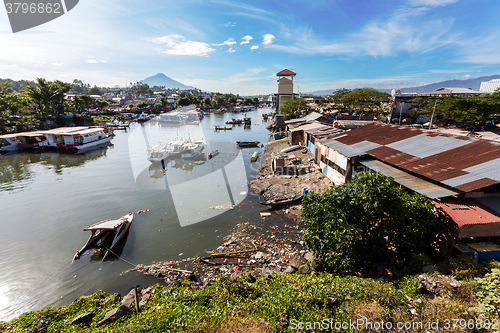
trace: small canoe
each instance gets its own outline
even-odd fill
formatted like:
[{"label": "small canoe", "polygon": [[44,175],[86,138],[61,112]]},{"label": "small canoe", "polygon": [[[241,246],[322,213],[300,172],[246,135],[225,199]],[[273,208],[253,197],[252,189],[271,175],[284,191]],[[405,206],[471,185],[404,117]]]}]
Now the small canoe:
[{"label": "small canoe", "polygon": [[218,155],[219,153],[219,151],[217,150],[215,150],[209,153],[209,159],[210,159]]},{"label": "small canoe", "polygon": [[215,126],[215,130],[217,131],[218,130],[232,130],[232,127],[225,127]]},{"label": "small canoe", "polygon": [[103,261],[110,254],[126,235],[132,223],[134,215],[132,212],[115,220],[106,220],[89,226],[83,229],[85,231],[90,231],[92,233],[87,242],[80,250],[76,252],[75,256],[73,257],[73,261],[78,260],[85,251],[93,247],[105,247],[106,251],[102,259]]},{"label": "small canoe", "polygon": [[303,196],[304,195],[299,195],[301,196],[296,196],[295,198],[283,199],[274,200],[262,201],[261,204],[264,205],[276,206],[280,206],[298,203],[299,202],[302,200]]},{"label": "small canoe", "polygon": [[260,142],[258,141],[252,141],[254,142],[246,141],[238,141],[236,142],[239,147],[251,147],[258,146]]}]

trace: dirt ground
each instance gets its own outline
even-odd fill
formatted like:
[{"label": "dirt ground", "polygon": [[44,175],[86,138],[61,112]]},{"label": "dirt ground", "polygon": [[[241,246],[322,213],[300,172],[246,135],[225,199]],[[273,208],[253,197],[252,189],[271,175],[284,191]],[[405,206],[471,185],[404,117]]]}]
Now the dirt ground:
[{"label": "dirt ground", "polygon": [[[250,188],[255,192],[262,195],[266,200],[290,198],[293,196],[301,195],[304,189],[308,189],[308,191],[318,193],[323,193],[332,186],[331,181],[320,170],[313,162],[314,155],[305,146],[299,149],[288,153],[289,158],[285,159],[285,172],[282,174],[275,174],[272,170],[272,153],[278,153],[283,149],[289,147],[288,141],[288,137],[279,140],[275,140],[271,137],[268,142],[264,153],[260,162],[257,175],[254,181],[249,182]],[[302,205],[300,204],[285,206],[275,210],[279,214],[285,215],[295,220],[302,220]],[[293,165],[293,161],[299,161],[298,165]]]}]

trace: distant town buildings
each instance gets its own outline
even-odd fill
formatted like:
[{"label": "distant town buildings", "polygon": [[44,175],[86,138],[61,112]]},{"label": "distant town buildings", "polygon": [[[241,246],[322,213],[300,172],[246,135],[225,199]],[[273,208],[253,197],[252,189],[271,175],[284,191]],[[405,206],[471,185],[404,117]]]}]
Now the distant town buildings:
[{"label": "distant town buildings", "polygon": [[489,81],[483,82],[481,82],[480,91],[485,92],[493,93],[494,92],[498,89],[500,88],[500,79],[494,79]]}]

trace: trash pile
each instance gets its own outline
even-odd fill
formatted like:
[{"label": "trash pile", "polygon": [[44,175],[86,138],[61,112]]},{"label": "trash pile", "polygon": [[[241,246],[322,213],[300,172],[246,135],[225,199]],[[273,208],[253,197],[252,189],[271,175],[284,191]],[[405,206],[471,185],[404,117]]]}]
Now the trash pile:
[{"label": "trash pile", "polygon": [[242,223],[237,226],[236,231],[224,238],[224,243],[205,257],[189,258],[179,261],[152,262],[149,266],[140,264],[128,271],[136,271],[148,275],[153,275],[167,284],[178,285],[186,281],[202,285],[218,280],[220,275],[230,276],[244,272],[253,276],[267,275],[273,272],[286,272],[290,273],[296,271],[298,267],[290,270],[291,258],[303,258],[311,255],[305,247],[302,239],[303,229],[296,225],[288,224],[272,226],[265,231],[258,227],[249,223]]}]

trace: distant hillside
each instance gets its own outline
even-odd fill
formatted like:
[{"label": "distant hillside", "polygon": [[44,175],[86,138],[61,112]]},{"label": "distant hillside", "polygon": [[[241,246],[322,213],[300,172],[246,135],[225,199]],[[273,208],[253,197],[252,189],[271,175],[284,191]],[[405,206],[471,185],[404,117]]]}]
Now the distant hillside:
[{"label": "distant hillside", "polygon": [[141,83],[143,83],[147,84],[151,87],[156,86],[165,86],[165,88],[169,88],[190,89],[194,89],[193,87],[187,86],[177,81],[170,78],[164,74],[163,73],[159,73],[155,75],[147,78],[141,81]]},{"label": "distant hillside", "polygon": [[[443,81],[427,85],[420,86],[416,87],[395,87],[391,89],[377,89],[377,90],[385,92],[390,93],[392,89],[402,89],[404,93],[419,93],[432,91],[442,87],[453,87],[470,88],[473,90],[479,90],[480,88],[481,82],[489,81],[493,79],[500,79],[500,75],[492,75],[490,76],[485,76],[471,79],[463,80],[451,80]],[[326,90],[317,91],[309,93],[309,94],[321,96],[322,95],[329,95],[333,93],[336,89],[332,89]]]}]

